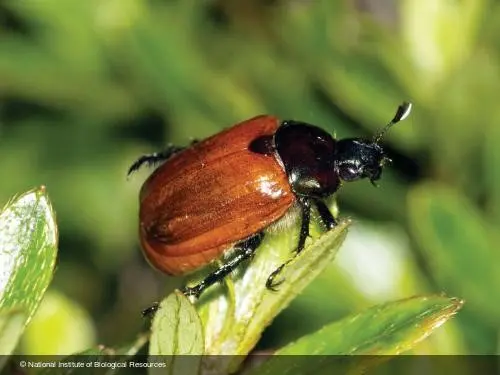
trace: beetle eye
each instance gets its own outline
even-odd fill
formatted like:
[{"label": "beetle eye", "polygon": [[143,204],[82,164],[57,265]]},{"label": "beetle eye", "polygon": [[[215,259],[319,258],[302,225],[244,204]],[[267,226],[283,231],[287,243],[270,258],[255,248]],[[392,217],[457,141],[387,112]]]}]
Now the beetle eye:
[{"label": "beetle eye", "polygon": [[357,165],[355,165],[348,163],[350,164],[343,164],[339,165],[338,172],[340,179],[346,181],[352,181],[356,179],[360,178],[361,174],[362,174],[360,170]]}]

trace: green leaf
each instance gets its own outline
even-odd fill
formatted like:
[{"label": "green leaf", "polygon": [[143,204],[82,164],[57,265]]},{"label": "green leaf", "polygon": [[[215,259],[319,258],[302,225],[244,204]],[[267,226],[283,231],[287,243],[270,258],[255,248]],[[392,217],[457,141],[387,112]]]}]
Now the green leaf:
[{"label": "green leaf", "polygon": [[[463,301],[442,296],[428,296],[426,297],[416,297],[375,306],[357,314],[328,325],[310,335],[305,336],[298,340],[277,351],[274,356],[259,367],[253,370],[249,375],[284,374],[307,374],[315,372],[313,366],[326,367],[340,374],[355,369],[359,371],[381,360],[375,356],[397,355],[411,349],[449,319],[461,308]],[[337,356],[364,355],[349,358]],[[310,359],[309,355],[321,356],[316,359]],[[295,357],[286,357],[291,355]]]},{"label": "green leaf", "polygon": [[[487,194],[488,200],[486,208],[490,217],[496,225],[500,225],[500,148],[498,147],[500,140],[500,127],[494,125],[489,128],[488,132],[483,134],[485,142],[483,152],[483,165],[482,170],[488,172],[481,175],[485,182],[485,186],[487,190]],[[499,114],[495,116],[493,124],[495,124],[500,118],[500,109]]]},{"label": "green leaf", "polygon": [[[10,311],[5,311],[0,314],[0,353],[10,353],[14,350],[24,328],[26,319],[26,315],[23,311],[17,310],[12,310]],[[3,354],[0,358],[0,370],[4,366],[9,357]]]},{"label": "green leaf", "polygon": [[[465,59],[469,56],[476,40],[478,30],[481,25],[482,15],[485,8],[485,1],[481,0],[469,1],[464,1],[456,3],[440,0],[407,0],[402,3],[401,11],[402,21],[402,33],[405,41],[404,46],[412,56],[417,66],[416,73],[421,73],[415,76],[428,82],[425,86],[432,90],[439,83],[439,79],[448,74]],[[432,98],[433,91],[428,91],[429,97]]]},{"label": "green leaf", "polygon": [[[4,315],[16,310],[15,319],[19,319],[20,313],[24,317],[22,328],[27,325],[37,308],[52,278],[56,259],[58,235],[53,211],[44,187],[40,187],[24,194],[10,201],[0,214],[0,268],[2,272],[0,276],[0,314]],[[7,355],[13,351],[21,334],[21,330],[16,334],[11,331],[6,344],[0,347],[0,354]],[[0,342],[4,342],[7,338],[1,337]]]},{"label": "green leaf", "polygon": [[440,285],[445,291],[457,294],[468,301],[468,307],[480,314],[494,324],[498,324],[500,315],[500,275],[498,271],[500,256],[492,241],[493,231],[483,219],[481,215],[469,201],[452,189],[433,183],[427,183],[419,186],[409,193],[409,208],[410,228],[417,242],[423,251],[428,263]]},{"label": "green leaf", "polygon": [[226,364],[218,363],[219,372],[233,371],[239,366],[240,362],[252,349],[259,339],[265,327],[321,272],[331,263],[345,238],[350,221],[346,220],[341,222],[336,228],[323,234],[312,242],[283,269],[276,280],[284,279],[277,292],[269,291],[265,285],[268,277],[276,268],[291,257],[297,242],[296,236],[287,231],[278,235],[269,235],[245,269],[231,280],[227,279],[229,295],[222,293],[207,296],[201,300],[200,314],[204,322],[207,354],[216,355],[232,355]]},{"label": "green leaf", "polygon": [[[193,374],[198,373],[201,363],[201,357],[204,353],[204,340],[202,323],[194,307],[182,293],[176,291],[168,296],[160,305],[158,310],[155,315],[152,324],[152,330],[149,349],[150,362],[162,362],[167,364],[166,368],[158,368],[152,367],[148,370],[150,375],[157,374]],[[193,355],[191,359],[189,355]],[[168,359],[164,358],[168,355]]]},{"label": "green leaf", "polygon": [[138,336],[133,342],[123,345],[116,349],[115,352],[118,356],[119,355],[126,357],[131,357],[135,355],[148,343],[150,336],[150,332],[141,332]]},{"label": "green leaf", "polygon": [[48,290],[45,295],[36,313],[27,327],[24,332],[19,347],[19,352],[31,355],[52,355],[56,353],[60,355],[67,355],[81,351],[95,344],[95,338],[96,334],[92,319],[88,313],[84,308],[61,293],[54,290]]},{"label": "green leaf", "polygon": [[[82,352],[71,355],[57,361],[59,363],[57,368],[48,368],[41,371],[38,375],[70,375],[87,374],[91,373],[94,375],[112,375],[124,368],[129,368],[131,363],[127,360],[135,361],[132,359],[147,342],[149,338],[149,333],[142,331],[134,341],[123,346],[117,349],[106,347],[102,345],[96,346]],[[114,368],[103,365],[100,367],[93,365],[97,362],[104,364],[120,363],[121,367]],[[136,361],[144,363],[143,358]],[[92,364],[90,370],[88,366],[90,362]]]}]

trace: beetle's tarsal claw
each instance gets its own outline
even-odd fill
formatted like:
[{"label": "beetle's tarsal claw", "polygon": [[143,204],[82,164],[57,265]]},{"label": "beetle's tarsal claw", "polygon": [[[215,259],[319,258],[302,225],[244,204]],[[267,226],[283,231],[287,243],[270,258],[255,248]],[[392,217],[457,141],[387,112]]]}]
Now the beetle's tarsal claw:
[{"label": "beetle's tarsal claw", "polygon": [[266,282],[266,288],[269,290],[276,292],[278,291],[278,287],[286,280],[282,279],[282,280],[276,282],[275,279],[277,275],[281,272],[285,265],[283,264],[280,266],[274,271],[270,274]]},{"label": "beetle's tarsal claw", "polygon": [[199,287],[197,286],[193,287],[187,287],[183,288],[181,292],[187,297],[194,297],[194,299],[198,299],[201,293],[201,291]]},{"label": "beetle's tarsal claw", "polygon": [[270,282],[266,282],[266,288],[271,291],[274,292],[278,292],[279,290],[279,288],[278,287],[283,284],[285,280],[284,279],[277,282],[272,281]]}]

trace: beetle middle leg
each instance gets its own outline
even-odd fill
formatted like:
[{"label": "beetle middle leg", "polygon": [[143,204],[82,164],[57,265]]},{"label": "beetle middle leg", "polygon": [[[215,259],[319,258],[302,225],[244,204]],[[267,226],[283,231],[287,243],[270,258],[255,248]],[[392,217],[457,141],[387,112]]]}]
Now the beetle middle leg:
[{"label": "beetle middle leg", "polygon": [[279,286],[284,280],[277,282],[273,281],[276,277],[286,265],[298,255],[304,248],[307,237],[309,237],[311,208],[311,203],[310,199],[306,198],[300,198],[299,203],[301,208],[302,214],[301,230],[300,231],[298,245],[295,251],[296,253],[294,257],[290,259],[286,262],[281,265],[275,270],[270,274],[266,282],[266,288],[273,291],[277,291],[277,286]]},{"label": "beetle middle leg", "polygon": [[262,241],[264,236],[263,232],[259,232],[246,240],[235,245],[235,251],[236,255],[226,263],[207,276],[195,286],[191,287],[185,287],[182,291],[184,295],[198,298],[205,289],[217,282],[221,280],[228,275],[242,263],[243,261],[252,257]]},{"label": "beetle middle leg", "polygon": [[319,199],[314,199],[314,203],[323,223],[327,230],[330,230],[334,228],[337,224],[337,222],[327,205],[326,206],[325,202]]}]

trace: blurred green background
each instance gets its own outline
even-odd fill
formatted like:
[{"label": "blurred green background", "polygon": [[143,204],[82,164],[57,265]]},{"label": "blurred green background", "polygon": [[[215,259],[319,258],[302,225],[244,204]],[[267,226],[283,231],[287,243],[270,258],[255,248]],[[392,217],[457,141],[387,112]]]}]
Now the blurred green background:
[{"label": "blurred green background", "polygon": [[336,262],[278,317],[258,345],[259,349],[275,348],[339,318],[377,303],[424,293],[442,293],[466,299],[466,305],[457,317],[419,346],[415,353],[450,354],[491,354],[499,352],[500,294],[498,227],[500,220],[500,108],[497,97],[500,87],[500,2],[491,0],[375,0],[371,1],[241,0],[1,0],[0,7],[0,202],[6,202],[12,195],[42,184],[46,185],[57,214],[60,233],[60,255],[53,285],[19,346],[19,353],[71,353],[97,343],[116,345],[133,338],[143,324],[139,311],[183,282],[159,274],[146,264],[138,247],[137,228],[138,190],[149,171],[143,171],[126,180],[126,170],[139,155],[160,150],[168,142],[182,144],[211,135],[234,123],[262,113],[314,123],[339,136],[370,136],[388,121],[401,101],[411,100],[415,106],[409,119],[393,128],[385,141],[393,164],[385,170],[378,190],[365,181],[347,185],[338,196],[340,214],[356,220]]}]

